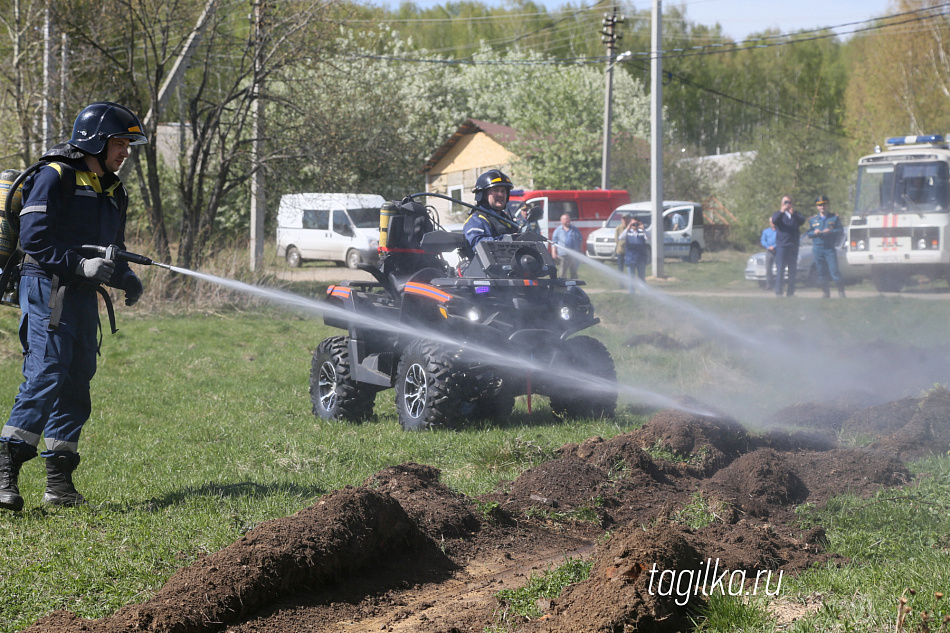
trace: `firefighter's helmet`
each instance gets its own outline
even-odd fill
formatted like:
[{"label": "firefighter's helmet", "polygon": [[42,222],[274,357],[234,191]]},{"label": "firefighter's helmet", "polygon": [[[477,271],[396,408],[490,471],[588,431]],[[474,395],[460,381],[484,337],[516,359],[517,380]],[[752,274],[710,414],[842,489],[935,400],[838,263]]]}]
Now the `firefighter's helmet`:
[{"label": "firefighter's helmet", "polygon": [[85,107],[75,121],[71,138],[68,144],[90,155],[97,155],[104,150],[109,138],[129,138],[131,146],[148,143],[141,123],[137,116],[125,106],[112,102],[96,102]]},{"label": "firefighter's helmet", "polygon": [[485,198],[485,194],[487,190],[493,187],[502,186],[506,188],[509,192],[514,188],[511,179],[501,171],[496,169],[492,169],[480,175],[476,181],[473,191],[476,204],[481,205]]}]

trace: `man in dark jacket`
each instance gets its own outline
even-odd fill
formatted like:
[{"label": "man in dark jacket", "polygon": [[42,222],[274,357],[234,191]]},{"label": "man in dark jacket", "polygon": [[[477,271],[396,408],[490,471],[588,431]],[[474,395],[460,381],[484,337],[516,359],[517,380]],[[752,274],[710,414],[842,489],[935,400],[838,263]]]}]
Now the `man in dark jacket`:
[{"label": "man in dark jacket", "polygon": [[55,146],[44,156],[55,161],[40,167],[23,184],[23,208],[20,214],[20,242],[25,255],[19,291],[22,314],[19,331],[24,354],[23,379],[9,419],[0,432],[0,508],[20,511],[25,503],[18,490],[18,477],[22,464],[36,456],[41,436],[45,441],[47,484],[43,502],[55,505],[73,506],[87,503],[72,482],[72,474],[80,462],[77,440],[91,412],[90,381],[95,373],[99,325],[97,292],[100,283],[125,291],[126,305],[133,305],[143,293],[143,286],[126,262],[114,262],[83,251],[81,245],[116,246],[123,250],[128,196],[116,173],[129,155],[129,146],[148,142],[138,118],[126,107],[109,101],[89,105],[77,117],[69,143]]},{"label": "man in dark jacket", "polygon": [[786,294],[790,297],[794,295],[796,282],[800,234],[800,228],[805,222],[804,215],[794,210],[792,200],[789,195],[783,195],[781,210],[772,215],[771,221],[776,230],[775,243],[775,259],[776,265],[775,288],[776,296],[782,296],[786,279],[785,272],[787,268],[787,283]]},{"label": "man in dark jacket", "polygon": [[477,207],[472,211],[463,228],[464,236],[473,254],[475,245],[482,240],[495,240],[506,234],[518,233],[520,229],[518,222],[510,217],[506,209],[510,192],[513,187],[511,179],[500,170],[492,169],[480,175],[473,190]]}]

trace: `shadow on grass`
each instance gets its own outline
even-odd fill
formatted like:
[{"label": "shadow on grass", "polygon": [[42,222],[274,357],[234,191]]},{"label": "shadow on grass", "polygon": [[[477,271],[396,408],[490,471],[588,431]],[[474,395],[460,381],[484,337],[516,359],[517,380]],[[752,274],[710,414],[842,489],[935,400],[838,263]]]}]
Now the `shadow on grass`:
[{"label": "shadow on grass", "polygon": [[190,486],[142,501],[116,504],[110,509],[108,504],[100,507],[117,511],[137,509],[153,511],[183,504],[188,500],[196,497],[264,499],[280,494],[306,499],[313,499],[329,492],[326,488],[315,486],[302,486],[291,483],[260,484],[256,482],[246,481],[237,483],[221,484],[211,482],[198,486]]}]

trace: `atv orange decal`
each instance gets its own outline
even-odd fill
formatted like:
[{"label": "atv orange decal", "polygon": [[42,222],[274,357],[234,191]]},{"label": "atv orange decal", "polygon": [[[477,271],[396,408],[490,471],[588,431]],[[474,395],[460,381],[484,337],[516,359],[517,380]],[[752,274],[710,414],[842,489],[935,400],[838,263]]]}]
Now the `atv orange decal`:
[{"label": "atv orange decal", "polygon": [[327,291],[328,295],[341,298],[350,298],[352,294],[352,289],[341,286],[333,285],[328,287]]},{"label": "atv orange decal", "polygon": [[414,282],[408,282],[405,286],[405,292],[409,294],[414,294],[434,299],[441,302],[446,302],[451,300],[452,296],[430,285]]}]

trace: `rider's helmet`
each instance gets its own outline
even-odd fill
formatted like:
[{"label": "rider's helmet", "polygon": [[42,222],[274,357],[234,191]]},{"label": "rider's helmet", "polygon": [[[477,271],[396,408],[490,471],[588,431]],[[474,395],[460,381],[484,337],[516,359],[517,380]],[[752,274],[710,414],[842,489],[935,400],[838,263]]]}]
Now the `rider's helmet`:
[{"label": "rider's helmet", "polygon": [[473,189],[476,204],[482,206],[482,203],[485,199],[486,191],[492,187],[501,186],[505,187],[509,193],[514,188],[511,179],[501,171],[496,169],[492,169],[487,171],[479,176]]},{"label": "rider's helmet", "polygon": [[68,144],[90,155],[98,155],[104,150],[109,138],[128,138],[131,145],[146,144],[148,140],[144,133],[142,125],[137,116],[125,106],[112,102],[96,102],[85,107],[75,121],[71,137]]}]

